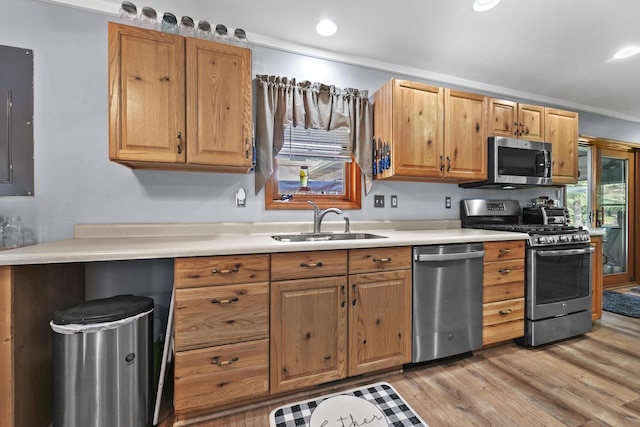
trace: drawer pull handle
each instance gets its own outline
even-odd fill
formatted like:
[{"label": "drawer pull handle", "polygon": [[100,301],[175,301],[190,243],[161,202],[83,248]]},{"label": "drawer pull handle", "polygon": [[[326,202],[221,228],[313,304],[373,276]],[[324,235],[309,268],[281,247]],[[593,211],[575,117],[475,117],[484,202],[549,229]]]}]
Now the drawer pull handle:
[{"label": "drawer pull handle", "polygon": [[213,304],[227,304],[234,303],[239,301],[239,298],[235,297],[228,299],[212,299],[211,302]]},{"label": "drawer pull handle", "polygon": [[228,360],[222,361],[220,360],[219,356],[214,356],[211,360],[211,364],[212,364],[220,366],[229,365],[233,363],[238,361],[239,359],[238,357],[234,357]]},{"label": "drawer pull handle", "polygon": [[224,274],[237,273],[239,270],[239,268],[235,268],[233,269],[226,269],[222,270],[214,269],[211,270],[211,273],[216,274]]},{"label": "drawer pull handle", "polygon": [[322,262],[317,262],[319,263],[300,263],[300,267],[311,268],[319,268],[323,266]]},{"label": "drawer pull handle", "polygon": [[386,258],[373,258],[373,262],[377,262],[384,263],[391,262],[392,260],[392,258],[390,257]]},{"label": "drawer pull handle", "polygon": [[513,271],[512,270],[512,269],[507,267],[507,268],[500,269],[499,272],[503,274],[507,274]]},{"label": "drawer pull handle", "polygon": [[503,309],[499,311],[499,314],[503,316],[507,315],[512,313],[512,309],[510,308],[508,309]]},{"label": "drawer pull handle", "polygon": [[502,253],[511,253],[512,251],[512,249],[500,249],[499,252]]}]

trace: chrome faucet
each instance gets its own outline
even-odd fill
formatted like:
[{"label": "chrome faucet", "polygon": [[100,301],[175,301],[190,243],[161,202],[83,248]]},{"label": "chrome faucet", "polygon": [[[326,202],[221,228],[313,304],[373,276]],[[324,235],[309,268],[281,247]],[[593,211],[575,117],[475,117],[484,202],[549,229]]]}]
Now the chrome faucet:
[{"label": "chrome faucet", "polygon": [[316,234],[321,233],[321,224],[323,219],[325,215],[332,212],[340,215],[344,212],[337,208],[329,208],[322,211],[312,200],[307,202],[312,205],[314,210],[314,229],[313,233]]}]

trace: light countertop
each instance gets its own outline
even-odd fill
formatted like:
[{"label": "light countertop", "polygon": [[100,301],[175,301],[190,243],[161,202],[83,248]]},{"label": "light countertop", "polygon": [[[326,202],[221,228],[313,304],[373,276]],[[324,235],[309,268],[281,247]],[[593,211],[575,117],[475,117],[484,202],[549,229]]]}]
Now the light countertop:
[{"label": "light countertop", "polygon": [[[528,234],[459,228],[459,221],[384,221],[352,223],[351,232],[367,232],[383,236],[379,239],[300,242],[279,242],[270,237],[275,234],[309,232],[307,223],[237,223],[187,224],[140,224],[82,225],[76,226],[75,238],[9,250],[0,252],[0,265],[42,264],[147,259],[240,254],[285,252],[421,245],[528,239]],[[341,223],[326,223],[322,231],[343,232]]]}]

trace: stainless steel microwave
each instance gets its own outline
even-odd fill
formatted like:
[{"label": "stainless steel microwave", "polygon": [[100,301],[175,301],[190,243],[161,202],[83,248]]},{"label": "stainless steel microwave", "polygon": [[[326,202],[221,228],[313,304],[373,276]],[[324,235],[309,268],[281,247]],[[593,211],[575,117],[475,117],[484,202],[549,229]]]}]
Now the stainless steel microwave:
[{"label": "stainless steel microwave", "polygon": [[460,184],[460,186],[470,188],[494,188],[513,189],[527,187],[552,185],[551,163],[552,159],[552,147],[550,143],[531,141],[505,137],[488,137],[488,175],[487,180]]}]

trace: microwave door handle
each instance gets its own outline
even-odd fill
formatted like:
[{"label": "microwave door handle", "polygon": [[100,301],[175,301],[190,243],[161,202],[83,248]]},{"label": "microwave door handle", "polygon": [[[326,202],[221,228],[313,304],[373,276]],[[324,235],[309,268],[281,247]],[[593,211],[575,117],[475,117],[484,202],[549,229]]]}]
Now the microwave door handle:
[{"label": "microwave door handle", "polygon": [[546,176],[547,166],[547,161],[546,152],[544,151],[538,151],[535,156],[535,171],[537,176],[539,174],[541,170],[543,170]]},{"label": "microwave door handle", "polygon": [[544,157],[545,155],[545,177],[551,177],[551,165],[552,167],[551,160],[551,152],[545,150]]}]

